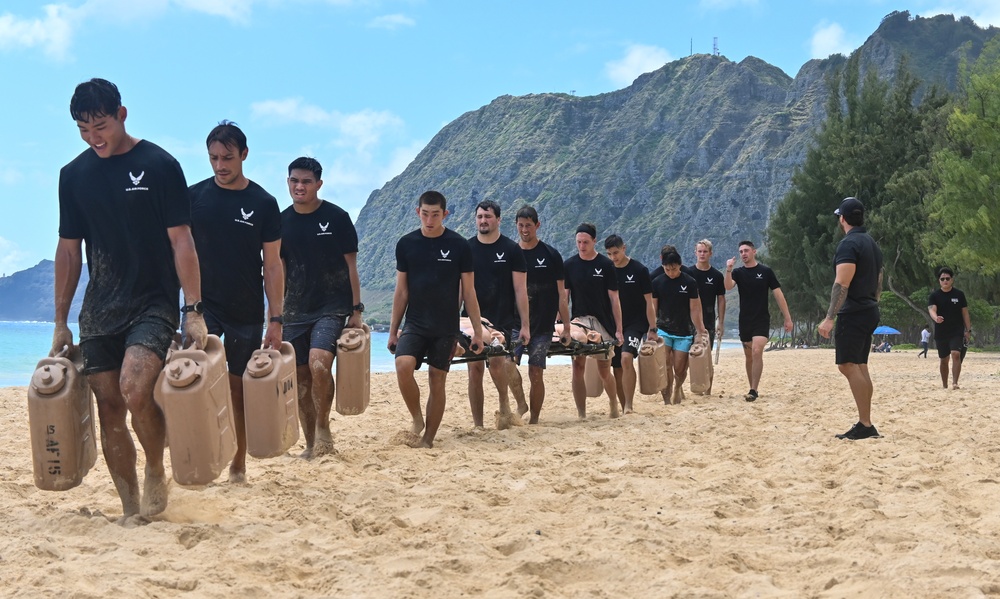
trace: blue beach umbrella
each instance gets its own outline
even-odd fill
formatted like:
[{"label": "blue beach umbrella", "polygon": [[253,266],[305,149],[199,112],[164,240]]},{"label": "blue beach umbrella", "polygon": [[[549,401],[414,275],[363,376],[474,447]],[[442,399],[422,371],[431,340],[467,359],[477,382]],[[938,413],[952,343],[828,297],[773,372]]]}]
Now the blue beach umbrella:
[{"label": "blue beach umbrella", "polygon": [[883,335],[896,335],[901,334],[900,331],[888,326],[882,325],[876,328],[873,333]]}]

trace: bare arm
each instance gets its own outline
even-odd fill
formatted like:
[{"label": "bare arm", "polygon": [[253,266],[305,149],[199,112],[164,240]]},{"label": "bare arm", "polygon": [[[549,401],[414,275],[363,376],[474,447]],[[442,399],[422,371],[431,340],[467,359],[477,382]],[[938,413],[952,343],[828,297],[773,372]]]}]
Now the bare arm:
[{"label": "bare arm", "polygon": [[470,343],[470,347],[474,353],[480,353],[483,348],[482,320],[479,308],[478,300],[475,289],[473,272],[465,272],[461,274],[461,282],[463,299],[466,312],[470,319],[473,329],[473,334]]},{"label": "bare arm", "polygon": [[655,341],[657,334],[656,320],[655,313],[654,301],[651,293],[646,293],[644,296],[646,304],[646,313],[648,324],[647,338],[652,341]]},{"label": "bare arm", "polygon": [[707,330],[705,327],[701,301],[700,297],[690,299],[690,316],[698,335],[707,334]]},{"label": "bare arm", "polygon": [[397,271],[396,282],[393,298],[388,343],[387,345],[390,352],[394,353],[398,341],[399,329],[408,304],[408,282],[407,273],[399,271]]},{"label": "bare arm", "polygon": [[272,322],[270,318],[281,316],[283,311],[284,281],[284,266],[280,256],[280,239],[275,241],[263,243],[263,275],[264,289],[268,305],[268,321],[263,346],[278,349],[282,340],[282,324],[278,322]]},{"label": "bare arm", "polygon": [[[716,337],[721,339],[724,331],[724,325],[726,306],[726,300],[725,295],[719,295],[717,298],[717,313],[718,325],[716,331]],[[705,323],[707,328],[710,323]]]},{"label": "bare arm", "polygon": [[735,283],[732,277],[732,273],[736,258],[735,256],[727,261],[726,267],[724,275],[724,284],[726,291],[731,290],[735,287]]},{"label": "bare arm", "polygon": [[778,304],[780,310],[784,317],[784,327],[785,331],[790,333],[793,328],[793,323],[787,303],[780,288],[775,288],[773,292],[775,299]]},{"label": "bare arm", "polygon": [[68,317],[73,298],[78,285],[82,269],[82,240],[60,238],[58,242],[55,257],[55,279],[54,283],[55,295],[55,325],[54,329],[51,355],[58,353],[65,346],[72,348],[73,344],[72,334],[67,325]]},{"label": "bare arm", "polygon": [[559,341],[564,345],[568,344],[570,337],[570,316],[568,304],[568,294],[565,289],[563,280],[557,280],[557,290],[559,298],[559,304],[558,309],[559,317],[564,325],[562,334]]},{"label": "bare arm", "polygon": [[965,328],[965,337],[968,338],[969,334],[972,330],[970,315],[969,311],[967,307],[962,308],[962,314],[964,322]]},{"label": "bare arm", "polygon": [[620,346],[624,343],[622,324],[622,316],[618,291],[616,290],[609,290],[608,293],[611,304],[616,329],[614,333],[616,344]]},{"label": "bare arm", "polygon": [[[187,224],[168,228],[167,232],[172,246],[176,270],[184,295],[185,304],[192,304],[201,300],[200,273],[199,262],[190,228]],[[202,315],[194,312],[188,312],[184,320],[184,332],[187,339],[197,344],[201,348],[206,347],[207,337],[207,329]]]},{"label": "bare arm", "polygon": [[833,320],[843,305],[846,300],[850,284],[853,279],[856,272],[856,264],[850,263],[841,263],[836,265],[835,276],[835,280],[832,287],[829,307],[825,318],[820,324],[818,328],[819,335],[828,339],[833,328]]},{"label": "bare arm", "polygon": [[512,272],[516,304],[516,307],[520,318],[521,326],[519,333],[522,344],[527,345],[530,341],[529,303],[528,298],[526,280],[526,272]]},{"label": "bare arm", "polygon": [[[352,306],[356,305],[361,303],[361,292],[360,281],[357,266],[357,252],[343,255],[348,266],[349,276],[352,293]],[[362,313],[358,311],[352,311],[351,315],[346,326],[354,328],[361,328],[362,322]]]}]

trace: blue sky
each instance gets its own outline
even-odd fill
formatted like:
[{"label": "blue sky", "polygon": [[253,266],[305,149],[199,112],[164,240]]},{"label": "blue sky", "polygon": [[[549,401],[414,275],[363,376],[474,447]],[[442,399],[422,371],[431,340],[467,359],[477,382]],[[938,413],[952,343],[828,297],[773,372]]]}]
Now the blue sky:
[{"label": "blue sky", "polygon": [[325,168],[322,198],[337,202],[355,217],[370,193],[400,172],[445,124],[501,95],[558,92],[593,95],[627,87],[637,76],[692,53],[712,53],[714,37],[722,54],[735,62],[753,54],[794,76],[805,61],[857,48],[893,9],[923,16],[945,13],[970,16],[980,25],[1000,25],[1000,3],[993,0],[913,0],[907,5],[879,0],[726,0],[585,2],[556,0],[490,2],[421,0],[74,0],[44,5],[33,0],[5,0],[0,6],[0,112],[4,121],[0,149],[0,274],[11,274],[52,256],[57,240],[57,185],[59,169],[85,148],[67,109],[75,84],[98,75],[118,84],[128,111],[127,131],[163,146],[181,162],[190,185],[211,175],[203,139],[219,119],[235,120],[248,135],[250,152],[244,171],[276,196],[282,208],[290,204],[285,182],[287,164],[300,154],[317,157]]}]

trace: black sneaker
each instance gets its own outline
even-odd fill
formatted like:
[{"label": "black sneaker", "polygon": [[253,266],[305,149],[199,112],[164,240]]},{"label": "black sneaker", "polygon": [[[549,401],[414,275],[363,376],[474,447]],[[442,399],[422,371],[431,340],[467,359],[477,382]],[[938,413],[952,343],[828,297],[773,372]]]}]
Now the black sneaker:
[{"label": "black sneaker", "polygon": [[745,401],[750,402],[756,401],[759,396],[757,391],[751,388],[748,393],[744,397]]},{"label": "black sneaker", "polygon": [[870,426],[866,426],[859,422],[858,422],[848,431],[842,434],[837,434],[836,438],[840,439],[859,440],[869,438],[880,438],[881,436],[874,425]]}]

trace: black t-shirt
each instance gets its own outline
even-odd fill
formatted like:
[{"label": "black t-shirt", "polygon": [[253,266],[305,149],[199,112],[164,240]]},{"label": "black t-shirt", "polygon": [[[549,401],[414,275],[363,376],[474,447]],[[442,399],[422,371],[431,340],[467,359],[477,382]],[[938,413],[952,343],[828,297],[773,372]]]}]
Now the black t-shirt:
[{"label": "black t-shirt", "polygon": [[280,240],[281,234],[281,215],[276,199],[252,180],[244,190],[229,190],[217,185],[213,176],[190,187],[192,230],[200,263],[202,300],[211,313],[235,323],[256,324],[263,321],[264,299],[262,265],[262,244]]},{"label": "black t-shirt", "polygon": [[101,158],[89,147],[60,171],[59,192],[60,217],[59,236],[65,239],[84,239],[89,279],[79,319],[81,338],[120,333],[140,314],[155,314],[176,326],[179,322],[179,285],[168,228],[190,224],[190,203],[186,181],[179,163],[168,153],[153,143],[142,140],[124,154]]},{"label": "black t-shirt", "polygon": [[761,263],[753,267],[741,266],[733,270],[732,277],[738,288],[740,301],[739,325],[755,323],[769,323],[768,291],[780,288],[780,284],[772,269]]},{"label": "black t-shirt", "polygon": [[929,295],[928,306],[936,306],[936,314],[944,318],[943,323],[935,323],[934,338],[938,340],[950,339],[964,335],[965,329],[965,323],[962,311],[968,306],[965,294],[957,288],[953,288],[947,293],[940,289],[934,291]]},{"label": "black t-shirt", "polygon": [[652,296],[657,299],[657,327],[662,330],[673,335],[682,336],[692,336],[695,332],[695,328],[691,320],[691,300],[699,297],[699,290],[696,280],[682,271],[676,279],[665,275],[652,280]]},{"label": "black t-shirt", "polygon": [[347,212],[332,203],[322,200],[320,206],[310,214],[299,214],[291,205],[281,213],[281,254],[285,267],[285,292],[283,316],[286,323],[311,322],[325,316],[341,317],[350,314],[354,305],[348,266],[344,255],[358,252],[358,236]]},{"label": "black t-shirt", "polygon": [[651,286],[649,272],[643,264],[634,259],[629,259],[628,263],[622,268],[615,268],[618,280],[619,298],[622,315],[623,330],[635,326],[640,326],[645,329],[649,327],[646,312],[646,300],[645,295],[651,293]]},{"label": "black t-shirt", "polygon": [[605,328],[613,336],[617,330],[608,291],[618,291],[618,281],[613,262],[606,256],[598,253],[593,260],[584,260],[577,254],[564,261],[565,287],[570,291],[571,303],[571,317],[594,316]]},{"label": "black t-shirt", "polygon": [[[559,308],[558,281],[564,281],[563,261],[559,252],[540,240],[534,248],[522,250],[527,269],[527,288],[529,304],[530,334],[532,338],[548,338],[552,335]],[[515,326],[520,327],[519,315]]]},{"label": "black t-shirt", "polygon": [[716,315],[717,297],[725,295],[724,274],[717,269],[710,266],[708,270],[703,271],[694,266],[682,266],[682,271],[695,279],[698,285],[702,306],[703,322],[707,329],[713,329],[715,325]]},{"label": "black t-shirt", "polygon": [[487,319],[496,327],[506,331],[512,330],[517,318],[516,304],[512,272],[526,272],[524,255],[518,244],[504,235],[500,236],[493,244],[484,244],[475,236],[468,239],[474,262],[475,285],[481,316]]},{"label": "black t-shirt", "polygon": [[405,314],[405,330],[430,337],[457,335],[459,331],[459,286],[463,273],[474,272],[474,262],[468,240],[448,228],[439,237],[425,237],[419,228],[401,237],[397,243],[395,252],[398,271],[407,274],[408,305]]},{"label": "black t-shirt", "polygon": [[877,244],[866,231],[864,227],[853,227],[839,243],[834,258],[834,267],[843,263],[856,264],[856,270],[848,289],[848,295],[839,313],[849,313],[869,309],[878,306],[878,281],[883,263],[882,253]]}]

